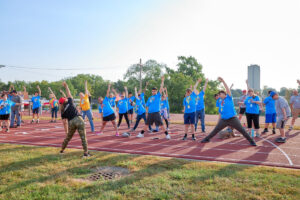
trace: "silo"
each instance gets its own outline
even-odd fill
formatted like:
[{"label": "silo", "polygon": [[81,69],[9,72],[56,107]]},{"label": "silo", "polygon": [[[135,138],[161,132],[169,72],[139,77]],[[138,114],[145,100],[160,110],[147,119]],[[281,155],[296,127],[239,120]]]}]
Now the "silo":
[{"label": "silo", "polygon": [[255,90],[256,91],[260,91],[260,66],[258,65],[251,65],[249,66],[248,67],[248,81],[249,87]]}]

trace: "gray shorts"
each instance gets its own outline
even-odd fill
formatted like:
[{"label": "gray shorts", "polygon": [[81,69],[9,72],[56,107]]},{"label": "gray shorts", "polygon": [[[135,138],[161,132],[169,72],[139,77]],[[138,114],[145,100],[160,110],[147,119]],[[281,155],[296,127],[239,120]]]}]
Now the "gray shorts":
[{"label": "gray shorts", "polygon": [[154,122],[156,126],[162,126],[163,124],[160,113],[158,112],[154,112],[156,113],[148,113],[147,119],[146,121],[146,125],[152,125]]},{"label": "gray shorts", "polygon": [[288,120],[289,119],[285,120],[281,118],[278,118],[276,125],[276,128],[279,129],[284,129],[285,126]]}]

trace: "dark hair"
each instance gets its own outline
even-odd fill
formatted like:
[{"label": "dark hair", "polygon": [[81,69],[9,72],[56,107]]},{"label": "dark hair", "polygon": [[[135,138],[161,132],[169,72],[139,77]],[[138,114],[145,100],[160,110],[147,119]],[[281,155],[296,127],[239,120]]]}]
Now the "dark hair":
[{"label": "dark hair", "polygon": [[185,90],[187,91],[185,92],[191,92],[193,91],[189,88]]},{"label": "dark hair", "polygon": [[215,97],[219,96],[219,93],[217,93],[213,96]]},{"label": "dark hair", "polygon": [[219,92],[220,95],[222,93],[226,95],[227,94],[224,90],[222,90],[220,91]]},{"label": "dark hair", "polygon": [[3,98],[6,94],[4,93],[0,96]]},{"label": "dark hair", "polygon": [[127,93],[130,94],[132,94],[132,92]]},{"label": "dark hair", "polygon": [[152,90],[159,90],[155,87],[153,87]]},{"label": "dark hair", "polygon": [[272,90],[268,91],[269,96],[270,94],[270,93],[273,91],[270,91]]}]

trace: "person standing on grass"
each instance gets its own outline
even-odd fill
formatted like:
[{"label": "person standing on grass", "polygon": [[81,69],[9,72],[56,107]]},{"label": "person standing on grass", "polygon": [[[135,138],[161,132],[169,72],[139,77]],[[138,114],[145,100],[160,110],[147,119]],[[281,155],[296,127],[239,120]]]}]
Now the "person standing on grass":
[{"label": "person standing on grass", "polygon": [[133,112],[134,114],[133,109],[134,108],[131,104],[133,101],[134,103],[135,98],[132,93],[133,92],[129,92],[128,95],[128,105],[127,103],[128,107],[128,112],[130,123],[134,122],[132,121],[133,119]]},{"label": "person standing on grass", "polygon": [[139,138],[143,138],[144,136],[145,131],[147,131],[148,127],[154,123],[155,123],[156,126],[160,126],[161,130],[163,130],[166,136],[166,139],[171,139],[171,138],[168,132],[163,125],[160,113],[160,109],[161,93],[163,92],[164,84],[164,75],[161,79],[161,81],[160,90],[158,91],[156,87],[152,88],[152,96],[148,98],[147,103],[146,102],[147,109],[146,113],[148,113],[145,126],[144,126],[142,131],[136,136]]},{"label": "person standing on grass", "polygon": [[219,77],[218,80],[223,83],[224,87],[225,87],[226,91],[220,91],[219,94],[220,98],[219,107],[220,119],[218,123],[211,133],[202,140],[201,143],[205,143],[209,142],[211,138],[215,136],[218,132],[225,128],[225,127],[230,126],[232,127],[238,131],[249,141],[250,145],[255,146],[256,146],[256,144],[254,140],[250,137],[241,124],[239,119],[235,116],[237,115],[234,106],[233,100],[231,94],[231,92],[228,86],[223,79],[223,78]]},{"label": "person standing on grass", "polygon": [[35,92],[35,95],[31,98],[32,106],[32,111],[33,115],[31,123],[34,123],[35,119],[35,115],[37,118],[36,124],[37,123],[39,123],[39,116],[41,105],[40,99],[41,97],[41,90],[38,84],[37,86],[38,92]]},{"label": "person standing on grass", "polygon": [[[292,119],[291,124],[289,128],[289,130],[293,130],[294,125],[296,120],[300,114],[300,95],[297,90],[293,90],[293,95],[290,99],[290,105],[292,113]],[[300,80],[297,81],[300,86]]]},{"label": "person standing on grass", "polygon": [[77,110],[72,96],[68,86],[66,82],[62,82],[64,83],[62,84],[65,89],[67,94],[67,98],[63,97],[59,99],[59,104],[61,108],[62,113],[62,117],[67,119],[68,121],[69,126],[68,133],[62,144],[61,150],[60,153],[62,154],[76,131],[77,130],[79,134],[81,140],[84,153],[83,157],[89,157],[90,155],[88,151],[88,145],[86,137],[86,133],[85,124],[83,119],[81,115]]},{"label": "person standing on grass", "polygon": [[189,87],[186,91],[185,97],[183,101],[184,111],[184,118],[185,134],[182,140],[187,140],[188,130],[191,126],[192,140],[196,141],[195,134],[195,126],[194,128],[195,122],[196,103],[197,93],[197,88],[198,84],[202,81],[201,80],[200,78],[195,84],[193,90],[193,92]]},{"label": "person standing on grass", "polygon": [[80,98],[80,107],[82,111],[82,116],[84,120],[86,115],[88,119],[91,127],[91,132],[94,132],[94,128],[93,117],[91,110],[91,108],[89,98],[89,93],[87,85],[87,81],[85,81],[85,93],[84,95],[81,91],[79,94]]},{"label": "person standing on grass", "polygon": [[0,101],[0,116],[1,126],[4,127],[3,123],[5,123],[6,128],[6,132],[9,132],[10,125],[9,121],[10,117],[11,109],[12,106],[19,106],[22,104],[20,103],[16,103],[8,99],[7,94],[2,94],[1,97],[2,99]]},{"label": "person standing on grass", "polygon": [[11,101],[17,104],[11,106],[11,113],[10,124],[10,128],[14,128],[15,117],[17,120],[17,124],[16,124],[17,126],[15,127],[20,127],[21,125],[21,115],[20,117],[21,106],[23,103],[23,102],[22,98],[18,95],[16,90],[14,90],[10,93],[12,93]]},{"label": "person standing on grass", "polygon": [[[62,116],[63,112],[61,109],[63,107],[59,106],[59,109],[61,113],[61,117],[64,128],[66,135],[68,134],[68,122],[67,118],[66,118]],[[60,91],[61,95],[62,93],[62,98],[66,98],[65,99],[67,98],[65,93],[61,90]]]},{"label": "person standing on grass", "polygon": [[101,96],[98,100],[99,104],[99,112],[102,113],[102,125],[99,133],[96,133],[96,135],[100,135],[103,134],[103,131],[107,123],[107,122],[111,121],[112,124],[115,130],[116,134],[116,136],[120,136],[119,131],[118,133],[118,128],[116,124],[116,118],[115,113],[112,107],[111,106],[109,99],[110,90],[111,84],[108,85],[108,89],[106,95],[107,96],[103,99]]},{"label": "person standing on grass", "polygon": [[55,123],[57,119],[57,113],[59,109],[58,102],[58,101],[55,94],[54,93],[50,87],[48,87],[48,89],[50,92],[49,98],[50,98],[49,102],[51,110],[51,121],[49,122],[54,123]]},{"label": "person standing on grass", "polygon": [[208,81],[208,79],[206,79],[205,84],[202,91],[197,95],[196,102],[196,111],[195,115],[196,119],[195,124],[195,133],[197,130],[197,126],[200,118],[201,126],[202,133],[205,133],[205,105],[204,100],[205,92],[207,87]]},{"label": "person standing on grass", "polygon": [[160,112],[161,116],[163,119],[165,121],[167,130],[169,130],[169,121],[170,115],[169,113],[170,111],[168,99],[168,95],[167,88],[164,88],[164,90],[163,94],[161,98],[161,105]]},{"label": "person standing on grass", "polygon": [[246,116],[247,120],[248,128],[249,133],[251,133],[252,128],[252,124],[254,124],[254,126],[256,133],[256,137],[259,137],[259,127],[260,129],[259,122],[259,117],[260,109],[259,105],[261,104],[260,98],[254,93],[253,89],[249,89],[248,94],[249,95],[244,102],[244,103],[246,106]]},{"label": "person standing on grass", "polygon": [[291,110],[287,101],[285,98],[281,97],[275,92],[271,91],[270,95],[276,102],[275,104],[277,116],[277,122],[276,126],[278,130],[279,129],[281,136],[281,137],[275,139],[275,142],[280,143],[284,143],[286,142],[286,138],[285,131],[284,129],[287,122],[291,115]]},{"label": "person standing on grass", "polygon": [[128,105],[129,101],[127,97],[128,97],[128,91],[126,85],[124,88],[125,90],[126,91],[121,94],[121,99],[119,100],[117,104],[119,116],[118,128],[120,127],[123,117],[123,115],[125,119],[128,127],[128,129],[130,129],[130,125],[128,117]]},{"label": "person standing on grass", "polygon": [[276,114],[275,101],[270,95],[272,91],[270,91],[268,92],[269,96],[268,97],[264,99],[263,103],[265,106],[265,127],[263,132],[261,133],[264,134],[268,132],[269,123],[272,123],[273,128],[272,133],[275,134],[276,134]]}]

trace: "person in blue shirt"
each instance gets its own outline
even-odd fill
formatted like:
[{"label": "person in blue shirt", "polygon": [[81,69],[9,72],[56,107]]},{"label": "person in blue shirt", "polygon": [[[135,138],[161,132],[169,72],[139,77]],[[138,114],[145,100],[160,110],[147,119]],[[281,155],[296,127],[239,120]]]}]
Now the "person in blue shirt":
[{"label": "person in blue shirt", "polygon": [[37,90],[38,90],[31,99],[32,105],[32,111],[33,115],[31,123],[34,123],[35,119],[35,115],[37,119],[36,123],[39,123],[39,114],[41,106],[40,97],[41,99],[41,90],[38,84],[37,86]]},{"label": "person in blue shirt", "polygon": [[199,79],[195,84],[193,90],[193,92],[191,88],[188,88],[186,91],[185,97],[183,101],[184,111],[184,120],[185,130],[185,134],[182,140],[186,140],[187,138],[189,126],[190,128],[191,126],[192,140],[196,140],[195,135],[195,126],[194,128],[195,121],[196,103],[197,94],[197,89],[196,89],[198,85],[201,81],[201,79]]},{"label": "person in blue shirt", "polygon": [[162,121],[160,113],[161,93],[163,92],[164,84],[164,75],[161,79],[161,81],[160,90],[158,91],[156,87],[152,88],[152,96],[148,98],[146,105],[147,106],[147,110],[148,116],[147,114],[146,124],[143,129],[137,136],[139,138],[140,138],[144,137],[144,133],[148,128],[148,126],[153,124],[154,122],[156,126],[160,126],[161,130],[164,131],[165,135],[166,135],[166,139],[171,139],[171,138],[168,132],[165,128]]},{"label": "person in blue shirt", "polygon": [[129,92],[128,95],[128,111],[130,123],[132,123],[133,117],[133,112],[134,114],[133,109],[134,107],[132,106],[132,102],[134,102],[135,98],[132,94],[132,92]]},{"label": "person in blue shirt", "polygon": [[129,102],[127,96],[128,98],[128,91],[126,86],[123,88],[125,89],[125,93],[123,92],[120,97],[122,98],[118,101],[117,105],[119,116],[118,128],[120,127],[123,117],[123,115],[125,119],[128,127],[128,129],[130,129],[130,125],[128,117],[128,104]]},{"label": "person in blue shirt", "polygon": [[248,91],[248,95],[249,95],[244,102],[244,103],[246,107],[246,116],[248,127],[248,131],[251,132],[252,126],[253,123],[256,133],[256,137],[259,137],[259,120],[260,106],[261,102],[259,97],[255,94],[253,89],[249,89]]},{"label": "person in blue shirt", "polygon": [[197,129],[197,127],[199,119],[200,119],[201,125],[202,133],[205,133],[205,105],[204,100],[205,92],[207,87],[208,81],[208,79],[206,79],[205,84],[202,91],[197,95],[196,102],[196,111],[195,118],[196,116],[195,127],[195,132]]},{"label": "person in blue shirt", "polygon": [[270,93],[273,91],[268,91],[268,97],[264,99],[263,103],[265,106],[265,127],[263,132],[261,133],[264,134],[268,132],[269,123],[272,123],[273,128],[272,133],[275,134],[276,134],[276,117],[277,117],[275,105],[275,101],[270,95]]},{"label": "person in blue shirt", "polygon": [[4,124],[3,126],[4,122],[6,127],[6,132],[9,132],[10,123],[9,122],[11,110],[11,107],[17,105],[21,105],[21,103],[16,103],[8,99],[8,98],[7,94],[2,94],[1,97],[2,99],[0,101],[0,124],[3,128]]},{"label": "person in blue shirt", "polygon": [[167,88],[164,88],[164,92],[161,98],[161,105],[160,112],[161,116],[165,122],[166,124],[167,130],[169,130],[169,112],[170,112],[168,99],[168,95]]},{"label": "person in blue shirt", "polygon": [[237,115],[234,106],[233,100],[230,89],[223,79],[223,78],[219,77],[218,79],[224,86],[226,90],[226,92],[224,91],[220,91],[219,94],[221,100],[219,103],[219,112],[221,117],[216,126],[209,135],[204,138],[201,142],[201,143],[205,143],[209,142],[211,138],[215,136],[218,132],[225,128],[225,127],[230,126],[237,130],[238,131],[249,141],[251,146],[256,146],[256,144],[254,140],[253,140],[242,126],[239,120],[236,115]]},{"label": "person in blue shirt", "polygon": [[115,113],[113,109],[109,100],[109,98],[111,83],[110,85],[109,83],[108,88],[105,98],[99,97],[98,100],[99,105],[98,106],[99,113],[101,114],[102,120],[102,125],[100,131],[101,132],[96,132],[96,135],[100,135],[103,134],[103,131],[107,123],[107,122],[111,121],[112,124],[116,132],[116,136],[120,136],[119,131],[118,133],[118,128],[116,124],[116,118]]},{"label": "person in blue shirt", "polygon": [[149,84],[149,82],[146,82],[146,84],[144,89],[142,92],[141,87],[138,94],[139,97],[142,101],[143,106],[146,107],[145,96],[145,94],[147,90],[147,88]]},{"label": "person in blue shirt", "polygon": [[[110,104],[113,109],[114,110],[115,110],[116,104],[116,98],[115,94],[111,92],[108,99]],[[116,91],[113,89],[112,87],[112,91]]]}]

